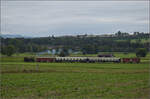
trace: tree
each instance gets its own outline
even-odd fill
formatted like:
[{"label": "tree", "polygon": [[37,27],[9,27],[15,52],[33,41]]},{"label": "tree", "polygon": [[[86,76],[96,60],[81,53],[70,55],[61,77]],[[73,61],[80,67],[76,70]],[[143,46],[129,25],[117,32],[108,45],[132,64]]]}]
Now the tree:
[{"label": "tree", "polygon": [[115,34],[118,36],[121,36],[122,35],[121,31],[119,31]]},{"label": "tree", "polygon": [[62,57],[69,56],[68,50],[67,47],[64,47],[62,51],[60,52],[59,56]]},{"label": "tree", "polygon": [[88,45],[90,44],[83,46],[82,51],[84,54],[97,54],[99,50],[98,51],[98,46],[94,45]]},{"label": "tree", "polygon": [[136,49],[136,56],[139,57],[145,57],[147,53],[147,50],[144,48],[140,48]]},{"label": "tree", "polygon": [[3,49],[2,53],[5,55],[10,56],[15,53],[15,47],[13,45],[9,45]]},{"label": "tree", "polygon": [[1,53],[4,55],[6,55],[6,50],[5,52],[6,47],[4,46],[2,46],[1,49]]},{"label": "tree", "polygon": [[65,51],[61,51],[59,55],[61,57],[65,57],[66,56],[64,52]]},{"label": "tree", "polygon": [[27,48],[27,52],[33,52],[33,48],[31,44],[29,44],[25,47]]}]

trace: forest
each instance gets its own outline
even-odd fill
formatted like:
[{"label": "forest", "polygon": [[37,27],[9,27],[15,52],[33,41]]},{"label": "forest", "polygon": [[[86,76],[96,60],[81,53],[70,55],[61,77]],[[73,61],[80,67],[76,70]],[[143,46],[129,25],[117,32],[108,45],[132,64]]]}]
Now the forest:
[{"label": "forest", "polygon": [[71,49],[75,51],[80,51],[84,54],[96,54],[99,52],[135,52],[137,48],[144,48],[148,51],[149,50],[150,38],[149,40],[150,34],[148,33],[144,33],[134,32],[134,34],[130,35],[128,34],[130,33],[122,33],[119,31],[113,36],[93,36],[84,35],[70,36],[62,36],[58,37],[52,36],[47,37],[29,38],[2,38],[1,36],[1,52],[3,53],[8,47],[9,46],[13,46],[15,50],[13,50],[17,53],[32,52],[40,52],[49,49],[54,48],[59,49],[57,48],[67,49]]}]

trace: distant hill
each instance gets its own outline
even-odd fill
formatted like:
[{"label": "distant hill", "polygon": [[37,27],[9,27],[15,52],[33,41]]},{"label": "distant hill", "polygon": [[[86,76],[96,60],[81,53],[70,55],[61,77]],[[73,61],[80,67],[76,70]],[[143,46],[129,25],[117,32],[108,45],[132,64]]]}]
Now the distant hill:
[{"label": "distant hill", "polygon": [[30,37],[23,36],[21,35],[17,35],[5,34],[0,34],[0,37],[5,38],[32,38]]}]

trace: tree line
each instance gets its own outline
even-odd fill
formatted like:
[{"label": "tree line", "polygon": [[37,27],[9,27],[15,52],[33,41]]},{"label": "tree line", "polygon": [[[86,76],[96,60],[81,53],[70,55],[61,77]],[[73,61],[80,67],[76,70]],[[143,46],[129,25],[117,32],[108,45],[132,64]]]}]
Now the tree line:
[{"label": "tree line", "polygon": [[[119,30],[119,32],[115,34],[118,36],[112,37],[102,37],[98,36],[92,37],[82,36],[72,36],[54,37],[54,36],[34,38],[1,38],[1,53],[3,53],[5,54],[7,50],[5,49],[9,49],[11,48],[15,50],[13,51],[17,53],[32,52],[40,52],[48,49],[53,47],[57,48],[61,47],[64,49],[70,49],[78,51],[80,51],[84,54],[96,54],[99,52],[136,52],[136,49],[139,48],[145,48],[147,52],[149,49],[149,42],[141,43],[141,39],[149,39],[150,34],[135,32],[134,35],[128,35],[125,33],[121,33]],[[134,38],[136,41],[135,43],[131,42]]]}]

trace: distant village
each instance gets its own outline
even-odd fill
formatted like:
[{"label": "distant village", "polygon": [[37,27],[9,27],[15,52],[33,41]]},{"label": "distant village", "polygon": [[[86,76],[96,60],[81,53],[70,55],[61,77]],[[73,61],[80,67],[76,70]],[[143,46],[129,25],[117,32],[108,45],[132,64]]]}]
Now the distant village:
[{"label": "distant village", "polygon": [[[54,55],[58,55],[62,52],[63,48],[58,46],[56,47],[49,47],[49,50],[46,50],[42,52],[37,53],[37,55],[48,54]],[[70,54],[82,54],[82,52],[77,50],[67,49],[67,52]]]}]

